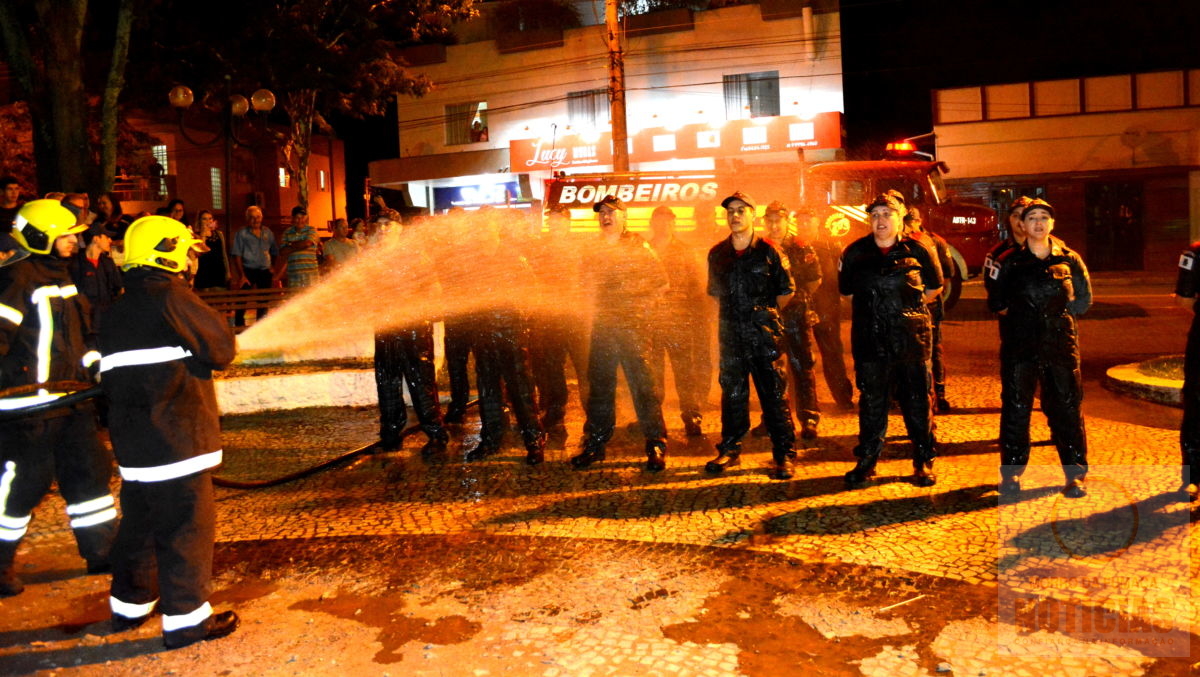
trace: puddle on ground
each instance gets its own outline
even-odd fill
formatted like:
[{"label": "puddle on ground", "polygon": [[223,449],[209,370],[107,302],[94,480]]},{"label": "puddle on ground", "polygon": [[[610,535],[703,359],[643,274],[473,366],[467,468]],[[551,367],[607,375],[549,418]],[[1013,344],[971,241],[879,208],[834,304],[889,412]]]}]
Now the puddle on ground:
[{"label": "puddle on ground", "polygon": [[370,597],[340,593],[335,597],[297,602],[289,608],[299,610],[325,613],[340,618],[357,622],[380,630],[376,640],[383,646],[374,656],[374,662],[384,664],[400,662],[404,659],[400,650],[406,643],[414,641],[430,644],[443,645],[463,643],[474,637],[481,630],[481,625],[460,615],[445,616],[435,619],[416,617],[401,613],[405,602],[399,597]]}]

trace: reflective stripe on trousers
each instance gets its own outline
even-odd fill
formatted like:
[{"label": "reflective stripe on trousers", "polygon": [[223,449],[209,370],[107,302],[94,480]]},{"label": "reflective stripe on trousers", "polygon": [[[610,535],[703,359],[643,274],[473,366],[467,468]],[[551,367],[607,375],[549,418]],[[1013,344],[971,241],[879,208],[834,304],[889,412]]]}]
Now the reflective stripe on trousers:
[{"label": "reflective stripe on trousers", "polygon": [[119,466],[119,471],[123,480],[134,482],[157,482],[175,479],[207,470],[221,464],[223,450],[217,451],[193,457],[174,463],[156,466],[144,467],[131,467]]},{"label": "reflective stripe on trousers", "polygon": [[110,495],[105,495],[98,498],[66,506],[67,515],[72,517],[69,525],[74,529],[90,527],[110,521],[117,517],[114,498]]},{"label": "reflective stripe on trousers", "polygon": [[16,475],[16,463],[10,460],[5,463],[3,473],[0,473],[0,541],[15,542],[20,540],[25,534],[31,519],[31,515],[19,516],[10,516],[5,512],[12,485]]}]

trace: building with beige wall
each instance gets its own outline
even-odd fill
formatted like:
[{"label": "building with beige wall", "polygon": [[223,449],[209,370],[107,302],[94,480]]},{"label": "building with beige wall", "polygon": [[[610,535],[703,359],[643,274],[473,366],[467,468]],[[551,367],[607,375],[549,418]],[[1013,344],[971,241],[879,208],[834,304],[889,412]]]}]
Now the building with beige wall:
[{"label": "building with beige wall", "polygon": [[1081,252],[1094,270],[1172,269],[1182,248],[1200,236],[1200,70],[1179,70],[935,90],[933,96],[937,156],[952,169],[949,185],[965,197],[979,199],[1000,211],[1017,194],[1042,196],[1057,207],[1057,233]]}]

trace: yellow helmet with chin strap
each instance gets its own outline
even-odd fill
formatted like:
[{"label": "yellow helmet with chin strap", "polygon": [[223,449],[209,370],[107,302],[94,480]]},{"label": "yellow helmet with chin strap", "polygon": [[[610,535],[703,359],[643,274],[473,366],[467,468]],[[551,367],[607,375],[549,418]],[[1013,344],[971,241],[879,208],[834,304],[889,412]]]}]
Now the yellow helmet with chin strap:
[{"label": "yellow helmet with chin strap", "polygon": [[13,224],[12,236],[23,248],[34,254],[49,254],[58,238],[64,235],[78,233],[87,229],[87,225],[79,224],[76,215],[62,205],[59,200],[47,199],[29,201],[19,209]]},{"label": "yellow helmet with chin strap", "polygon": [[159,268],[174,273],[182,272],[187,266],[188,252],[194,248],[198,251],[208,251],[202,240],[197,239],[185,225],[167,216],[155,215],[140,218],[133,222],[126,231],[124,240],[125,258],[122,269],[126,271],[135,266],[147,266]]}]

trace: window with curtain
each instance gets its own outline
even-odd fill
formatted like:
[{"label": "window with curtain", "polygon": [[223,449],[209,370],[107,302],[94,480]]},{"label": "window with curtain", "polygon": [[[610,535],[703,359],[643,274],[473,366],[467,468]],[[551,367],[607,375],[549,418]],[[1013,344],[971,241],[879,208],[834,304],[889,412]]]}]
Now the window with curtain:
[{"label": "window with curtain", "polygon": [[780,108],[779,98],[779,71],[764,71],[723,76],[724,96],[727,120],[774,116],[778,116]]}]

